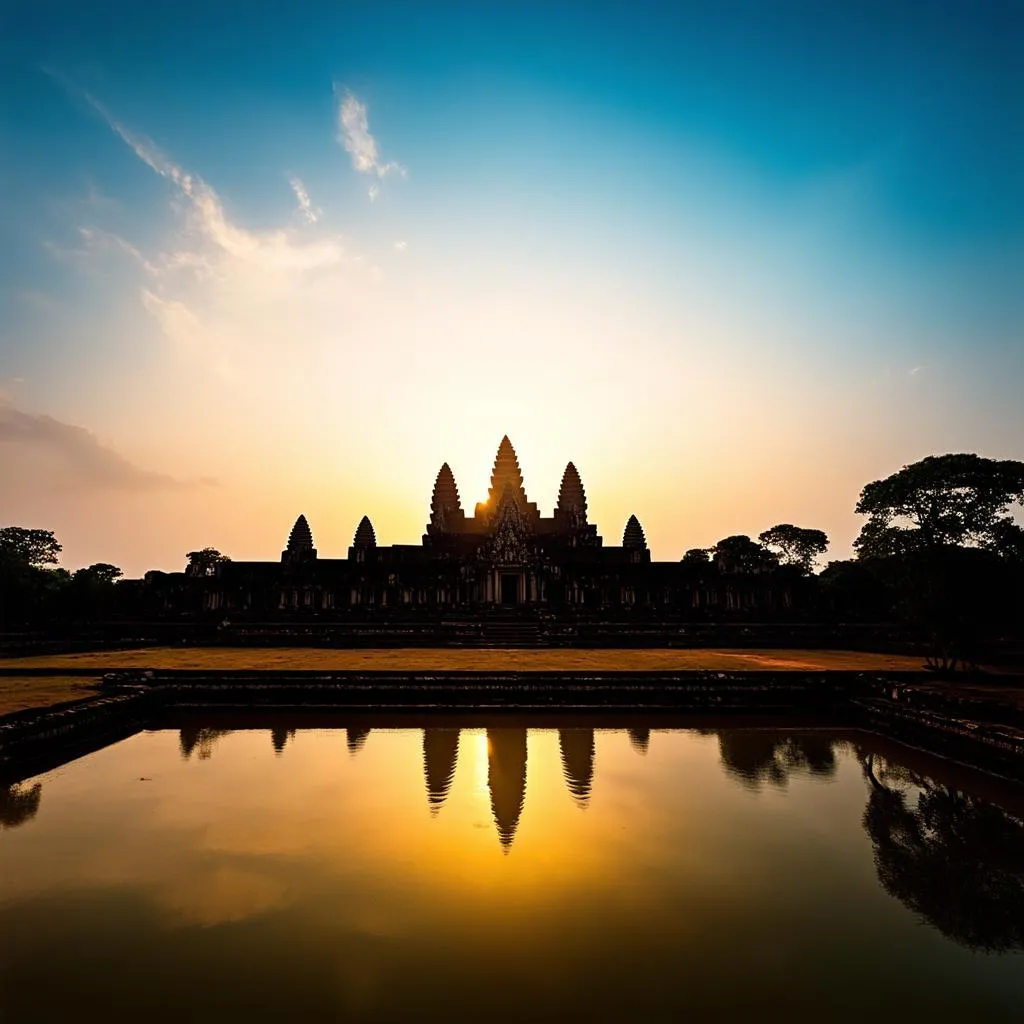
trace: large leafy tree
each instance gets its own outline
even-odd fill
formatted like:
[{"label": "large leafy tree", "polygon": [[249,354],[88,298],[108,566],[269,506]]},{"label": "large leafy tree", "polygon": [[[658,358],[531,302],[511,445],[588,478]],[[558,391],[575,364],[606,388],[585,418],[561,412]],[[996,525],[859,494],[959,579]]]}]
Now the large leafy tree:
[{"label": "large leafy tree", "polygon": [[70,577],[63,568],[47,568],[57,562],[62,547],[51,531],[10,526],[0,529],[0,629],[51,618],[57,611],[60,603],[60,595]]},{"label": "large leafy tree", "polygon": [[710,564],[711,557],[709,549],[701,548],[693,548],[686,551],[681,559],[681,563],[688,566],[702,566],[706,567]]},{"label": "large leafy tree", "polygon": [[796,566],[804,572],[810,572],[816,558],[828,549],[828,537],[822,530],[802,528],[789,524],[779,524],[761,533],[758,538],[761,544],[775,551],[783,564]]},{"label": "large leafy tree", "polygon": [[932,666],[943,670],[976,666],[984,659],[987,645],[1018,616],[1020,587],[1024,573],[1024,531],[1013,521],[1014,506],[1024,503],[1024,462],[986,459],[972,454],[952,454],[926,458],[863,488],[856,511],[869,517],[855,543],[859,562],[870,567],[893,591],[895,611],[929,639]]},{"label": "large leafy tree", "polygon": [[855,510],[869,517],[854,545],[860,557],[881,557],[964,546],[1010,550],[1022,545],[1021,531],[1012,520],[1011,506],[1024,503],[1024,462],[987,459],[974,454],[949,454],[929,457],[905,467],[885,479],[865,485]]},{"label": "large leafy tree", "polygon": [[56,564],[62,548],[52,531],[40,529],[28,529],[20,527],[10,526],[0,528],[0,562],[30,567],[39,567]]},{"label": "large leafy tree", "polygon": [[712,550],[713,557],[720,571],[727,573],[755,573],[769,571],[777,566],[778,560],[776,556],[761,544],[753,541],[746,535],[734,535],[720,540]]},{"label": "large leafy tree", "polygon": [[73,580],[101,586],[110,586],[123,576],[122,570],[116,566],[108,563],[96,563],[86,568],[79,569],[73,575]]}]

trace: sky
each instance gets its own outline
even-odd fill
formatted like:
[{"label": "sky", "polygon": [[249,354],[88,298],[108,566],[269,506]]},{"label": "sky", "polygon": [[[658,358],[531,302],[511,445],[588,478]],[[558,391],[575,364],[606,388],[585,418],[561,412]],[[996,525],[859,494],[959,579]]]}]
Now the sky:
[{"label": "sky", "polygon": [[618,545],[629,514],[638,515],[656,560],[786,521],[828,532],[831,558],[848,557],[861,520],[853,512],[861,487],[927,455],[964,450],[995,458],[1024,458],[1024,11],[1020,0],[807,2],[549,3],[69,3],[0,1],[0,523],[55,530],[68,568],[110,561],[130,574],[183,568],[187,551],[210,545],[237,559],[276,559],[299,512],[308,517],[321,557],[344,557],[361,515],[369,514],[381,544],[420,542],[436,471],[448,460],[467,510],[485,498],[497,444],[506,432],[517,450],[529,498],[550,516],[566,462],[575,461],[604,542]]}]

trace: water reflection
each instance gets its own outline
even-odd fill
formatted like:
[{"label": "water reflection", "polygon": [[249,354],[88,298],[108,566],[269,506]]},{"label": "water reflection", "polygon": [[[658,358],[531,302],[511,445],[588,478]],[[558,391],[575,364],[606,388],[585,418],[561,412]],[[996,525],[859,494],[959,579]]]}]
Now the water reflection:
[{"label": "water reflection", "polygon": [[757,790],[763,782],[778,787],[786,786],[792,772],[805,772],[821,778],[829,778],[835,774],[836,764],[833,742],[826,734],[812,733],[796,736],[780,736],[776,733],[758,729],[721,729],[718,733],[721,762],[726,771],[749,788]]},{"label": "water reflection", "polygon": [[38,813],[41,797],[42,783],[36,783],[29,787],[18,785],[0,785],[0,829],[13,829],[31,820]]},{"label": "water reflection", "polygon": [[1024,820],[987,801],[903,768],[858,747],[856,753],[870,788],[862,824],[872,843],[878,879],[885,890],[950,938],[976,951],[1024,950]]},{"label": "water reflection", "polygon": [[523,728],[495,728],[486,730],[488,753],[488,781],[492,812],[503,851],[507,853],[514,839],[523,808],[526,788],[527,744],[527,730]]},{"label": "water reflection", "polygon": [[353,728],[351,727],[346,729],[346,735],[347,747],[350,755],[354,755],[362,749],[371,731],[369,728]]},{"label": "water reflection", "polygon": [[218,739],[229,734],[231,730],[210,728],[191,725],[180,729],[179,736],[179,742],[182,758],[188,761],[195,751],[200,760],[208,760],[211,756],[213,746]]},{"label": "water reflection", "polygon": [[627,730],[631,746],[641,755],[646,755],[648,751],[651,731],[649,728],[631,728]]},{"label": "water reflection", "polygon": [[[945,762],[929,759],[924,770],[908,768],[902,755],[883,756],[861,738],[854,743],[824,731],[781,732],[756,728],[728,728],[689,734],[715,737],[721,769],[730,781],[756,793],[766,787],[786,788],[794,777],[834,780],[842,759],[863,779],[866,800],[859,819],[871,846],[879,886],[947,937],[968,948],[983,951],[1024,950],[1024,817],[963,789],[947,780]],[[506,853],[512,849],[525,808],[529,731],[521,726],[486,729],[487,789],[500,848]],[[450,797],[460,755],[461,729],[431,725],[421,729],[423,776],[428,809],[435,818]],[[589,807],[594,792],[598,739],[593,728],[559,728],[556,735],[563,783],[578,806]],[[0,785],[0,829],[14,829],[31,821],[39,811],[42,784]],[[233,730],[188,724],[179,730],[181,759],[208,760],[216,743]],[[278,757],[295,737],[296,729],[286,724],[270,728],[273,751]],[[361,751],[372,729],[351,726],[344,731],[349,753]],[[651,729],[628,728],[629,747],[638,754],[648,753]],[[648,771],[664,771],[651,761]]]},{"label": "water reflection", "polygon": [[[464,1020],[484,1011],[491,1023],[556,1016],[537,1007],[568,1007],[561,1017],[592,1021],[739,1020],[768,1016],[871,1022],[882,1005],[908,1021],[1020,1020],[1024,1002],[1021,956],[987,955],[1024,950],[1024,799],[1018,791],[867,735],[791,729],[661,730],[652,738],[646,729],[564,727],[530,731],[507,718],[485,731],[482,719],[401,718],[407,729],[366,713],[354,723],[373,723],[375,741],[353,758],[369,729],[324,728],[320,718],[253,712],[175,731],[149,730],[22,785],[1,787],[0,838],[0,1020],[73,1020],[78,1006],[105,1006],[105,1020]],[[37,816],[42,783],[48,807]]]},{"label": "water reflection", "polygon": [[295,736],[296,729],[278,728],[271,729],[272,744],[276,755],[280,755],[283,751],[289,739]]},{"label": "water reflection", "polygon": [[431,814],[436,815],[446,799],[455,771],[458,757],[460,729],[426,728],[423,731],[423,761],[428,803]]},{"label": "water reflection", "polygon": [[564,777],[570,793],[579,806],[585,807],[590,797],[594,770],[595,748],[594,729],[558,729],[561,759]]}]

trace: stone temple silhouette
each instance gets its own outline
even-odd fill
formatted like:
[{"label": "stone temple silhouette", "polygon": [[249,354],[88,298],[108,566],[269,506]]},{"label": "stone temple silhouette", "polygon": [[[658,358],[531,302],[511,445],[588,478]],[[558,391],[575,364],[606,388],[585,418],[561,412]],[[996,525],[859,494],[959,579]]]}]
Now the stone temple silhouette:
[{"label": "stone temple silhouette", "polygon": [[430,516],[420,545],[380,546],[368,515],[359,521],[346,559],[320,558],[306,516],[297,517],[279,562],[227,561],[200,575],[186,570],[204,589],[203,605],[207,610],[327,612],[351,607],[400,608],[404,606],[464,607],[482,605],[582,605],[595,599],[596,588],[612,589],[614,602],[631,605],[652,563],[643,530],[634,515],[627,522],[621,546],[606,546],[588,517],[586,493],[579,472],[571,461],[565,469],[553,515],[543,517],[535,502],[529,501],[514,448],[506,435],[498,447],[486,501],[477,503],[471,517],[465,513],[452,469],[445,462],[438,472],[430,503]]},{"label": "stone temple silhouette", "polygon": [[789,607],[791,597],[765,576],[706,571],[678,561],[653,562],[641,521],[632,514],[625,524],[620,545],[606,545],[588,516],[588,502],[581,475],[572,461],[565,466],[553,514],[547,518],[529,498],[514,448],[506,435],[498,445],[487,497],[467,516],[451,467],[445,462],[438,471],[430,502],[428,522],[419,544],[380,545],[369,515],[360,519],[345,558],[321,557],[305,515],[298,515],[279,560],[191,563],[182,574],[149,574],[165,612],[209,612],[262,621],[313,616],[323,619],[368,616],[384,618],[432,611],[441,614],[516,606],[572,615],[587,609],[605,614],[620,609],[676,610],[698,615],[765,607]]}]

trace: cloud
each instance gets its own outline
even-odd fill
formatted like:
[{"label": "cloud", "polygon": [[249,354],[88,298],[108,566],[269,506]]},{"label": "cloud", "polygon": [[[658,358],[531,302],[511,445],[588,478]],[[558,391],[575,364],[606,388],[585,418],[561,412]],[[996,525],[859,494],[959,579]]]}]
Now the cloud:
[{"label": "cloud", "polygon": [[[345,249],[337,238],[307,242],[297,242],[289,232],[281,230],[259,233],[251,232],[234,224],[227,216],[217,192],[199,176],[188,172],[168,157],[149,139],[133,132],[120,123],[99,101],[87,94],[88,101],[138,157],[158,174],[172,182],[189,202],[193,223],[205,237],[224,253],[271,271],[300,271],[334,266],[343,262],[346,256]],[[176,254],[170,258],[179,265],[186,261]]]},{"label": "cloud", "polygon": [[[15,481],[24,476],[26,466],[37,475],[41,472],[52,480],[64,484],[75,484],[104,489],[137,490],[169,489],[190,486],[197,482],[182,481],[168,475],[139,468],[114,450],[106,446],[90,430],[58,420],[50,415],[29,413],[8,404],[0,404],[0,476]],[[19,463],[18,455],[29,456]]]},{"label": "cloud", "polygon": [[317,222],[322,212],[319,208],[314,207],[311,202],[310,197],[302,181],[297,176],[292,176],[289,180],[291,186],[299,205],[300,212],[307,222],[312,224]]},{"label": "cloud", "polygon": [[[378,144],[369,130],[366,105],[350,92],[346,92],[341,101],[338,112],[340,135],[339,140],[351,158],[352,166],[357,172],[374,176],[380,180],[394,173],[404,177],[407,173],[405,168],[396,161],[381,161]],[[372,202],[379,193],[379,185],[375,183],[370,188],[368,194]]]},{"label": "cloud", "polygon": [[401,252],[406,250],[408,246],[407,242],[403,240],[399,240],[394,242],[394,249]]},{"label": "cloud", "polygon": [[73,251],[49,247],[58,257],[69,258],[88,270],[103,256],[128,254],[145,273],[134,289],[143,307],[172,345],[167,351],[183,374],[189,364],[199,375],[190,386],[212,388],[229,381],[239,393],[300,373],[305,364],[295,351],[337,350],[340,324],[355,323],[376,300],[380,285],[378,268],[349,250],[346,240],[337,233],[325,232],[318,223],[320,214],[299,177],[288,178],[305,223],[252,231],[230,215],[217,191],[199,176],[180,165],[150,139],[125,127],[103,104],[89,96],[89,103],[132,153],[174,188],[172,207],[183,224],[169,237],[162,253],[144,252],[119,236],[92,226],[81,230],[84,246]]}]

